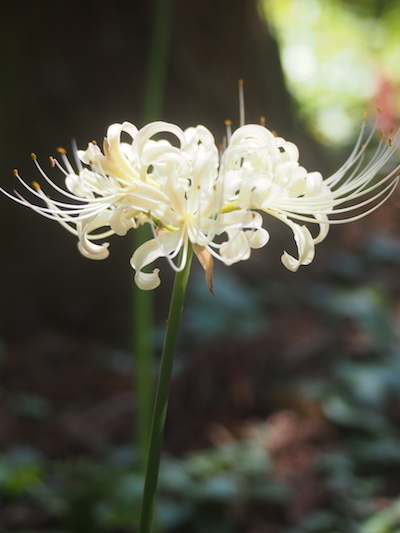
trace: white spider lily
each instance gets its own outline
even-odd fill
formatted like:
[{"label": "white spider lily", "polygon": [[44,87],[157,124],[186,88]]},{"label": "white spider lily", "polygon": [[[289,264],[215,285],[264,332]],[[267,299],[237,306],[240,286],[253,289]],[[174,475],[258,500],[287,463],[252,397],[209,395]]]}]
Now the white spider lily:
[{"label": "white spider lily", "polygon": [[[329,230],[329,225],[353,221],[365,216],[380,206],[391,195],[399,180],[399,165],[380,180],[375,179],[381,170],[393,155],[400,142],[400,132],[386,141],[382,135],[379,144],[372,158],[363,166],[367,148],[374,135],[375,128],[371,130],[364,142],[365,130],[363,126],[351,155],[342,167],[325,181],[319,172],[308,172],[298,164],[299,151],[294,144],[274,135],[262,125],[245,125],[234,132],[222,160],[222,171],[226,176],[232,175],[237,184],[236,205],[243,208],[260,210],[277,218],[289,226],[293,232],[298,251],[298,258],[292,257],[286,251],[282,256],[282,262],[290,271],[296,271],[300,265],[307,265],[314,259],[315,245],[325,238]],[[308,226],[298,224],[295,220],[319,225],[318,235],[313,239]],[[344,218],[329,219],[329,215],[344,215]]]},{"label": "white spider lily", "polygon": [[[307,265],[314,259],[315,245],[326,237],[330,225],[355,220],[377,208],[390,195],[397,183],[399,166],[377,182],[375,177],[392,156],[400,141],[399,133],[390,141],[382,139],[370,161],[363,167],[363,160],[374,130],[363,143],[364,128],[360,133],[357,143],[348,160],[335,174],[324,180],[319,172],[308,172],[298,164],[299,153],[296,146],[273,134],[262,125],[244,125],[228,136],[228,145],[220,155],[212,135],[203,125],[183,131],[177,126],[163,122],[154,122],[139,130],[132,124],[126,122],[108,127],[102,153],[96,143],[90,143],[86,151],[75,151],[77,171],[73,168],[64,150],[59,150],[63,165],[51,157],[52,165],[58,167],[65,175],[65,190],[48,178],[33,155],[34,161],[47,184],[63,195],[68,201],[50,199],[36,182],[30,186],[15,174],[24,187],[44,205],[33,204],[18,193],[6,195],[46,217],[56,221],[78,237],[78,245],[82,254],[93,259],[103,259],[109,255],[108,242],[100,242],[114,234],[125,235],[129,229],[148,223],[153,231],[153,237],[135,250],[131,259],[137,285],[144,290],[155,289],[160,283],[158,268],[149,273],[142,270],[160,257],[166,257],[174,270],[179,271],[185,267],[188,247],[192,246],[206,272],[209,287],[212,293],[212,259],[216,258],[228,265],[250,258],[252,248],[260,248],[267,244],[269,237],[260,211],[274,216],[291,227],[298,250],[298,258],[283,252],[282,261],[289,270],[296,271],[300,265]],[[320,227],[317,236],[313,237],[308,227],[312,223]],[[164,138],[159,139],[160,134],[175,137],[176,146]],[[121,134],[131,137],[131,142],[122,142]],[[346,218],[328,218],[335,213]]]}]

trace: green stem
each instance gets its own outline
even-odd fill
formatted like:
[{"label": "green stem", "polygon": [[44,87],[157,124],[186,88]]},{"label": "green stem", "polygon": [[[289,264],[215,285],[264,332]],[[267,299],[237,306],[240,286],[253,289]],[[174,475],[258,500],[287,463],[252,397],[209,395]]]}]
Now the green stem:
[{"label": "green stem", "polygon": [[[153,405],[153,378],[154,366],[153,317],[154,300],[153,295],[140,289],[134,284],[133,300],[134,312],[133,351],[135,367],[134,380],[134,387],[136,387],[136,414],[137,418],[136,431],[138,458],[140,471],[144,473],[145,470]],[[146,226],[142,226],[135,231],[134,240],[134,245],[135,249],[152,237],[150,229]]]},{"label": "green stem", "polygon": [[155,12],[147,76],[146,91],[144,103],[143,117],[145,123],[155,120],[160,120],[163,104],[163,98],[165,86],[165,82],[173,23],[174,9],[176,0],[158,0]]},{"label": "green stem", "polygon": [[151,533],[153,529],[155,503],[159,469],[167,410],[170,385],[175,351],[183,307],[185,294],[188,280],[193,252],[191,246],[189,246],[186,264],[182,271],[176,273],[171,299],[162,355],[154,407],[152,425],[144,487],[139,533]]},{"label": "green stem", "polygon": [[[153,375],[154,367],[153,316],[154,301],[153,294],[140,290],[135,286],[133,295],[134,325],[133,351],[135,362],[135,383],[137,408],[136,412],[137,420],[137,446],[140,471],[144,473],[147,455],[153,405]],[[143,122],[147,123],[161,118],[167,65],[174,14],[175,0],[158,0],[155,7],[154,19],[149,51],[148,69],[146,83],[144,101]],[[134,250],[153,236],[148,226],[143,226],[135,230]]]}]

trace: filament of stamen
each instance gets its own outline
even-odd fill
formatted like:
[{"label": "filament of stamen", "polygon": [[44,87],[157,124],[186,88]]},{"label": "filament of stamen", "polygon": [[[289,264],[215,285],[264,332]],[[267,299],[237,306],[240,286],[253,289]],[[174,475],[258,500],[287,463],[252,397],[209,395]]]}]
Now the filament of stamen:
[{"label": "filament of stamen", "polygon": [[245,125],[245,114],[244,93],[244,81],[243,79],[239,79],[239,105],[240,121],[240,125],[241,127]]}]

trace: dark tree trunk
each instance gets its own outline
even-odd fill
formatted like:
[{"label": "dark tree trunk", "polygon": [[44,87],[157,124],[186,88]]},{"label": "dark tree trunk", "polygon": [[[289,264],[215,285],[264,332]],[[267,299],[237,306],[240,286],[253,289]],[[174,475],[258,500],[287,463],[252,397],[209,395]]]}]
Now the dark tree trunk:
[{"label": "dark tree trunk", "polygon": [[[155,2],[147,0],[123,1],[101,3],[92,1],[60,3],[44,0],[40,2],[7,2],[1,17],[2,63],[1,99],[1,185],[8,189],[14,188],[13,168],[17,166],[28,182],[38,177],[28,155],[33,149],[47,170],[46,158],[59,146],[68,146],[73,137],[83,149],[89,140],[96,138],[100,141],[109,123],[127,120],[141,124],[149,45]],[[203,123],[213,131],[218,143],[224,132],[223,120],[229,118],[238,126],[238,78],[245,78],[246,113],[249,121],[258,121],[260,115],[266,115],[268,125],[290,138],[295,137],[290,99],[285,88],[276,45],[259,13],[256,0],[177,0],[166,79],[165,104],[161,118],[176,122],[183,127]],[[131,251],[129,239],[113,238],[111,246],[111,258],[100,264],[86,260],[77,252],[74,239],[58,226],[16,205],[4,198],[0,198],[0,236],[2,293],[1,304],[1,336],[8,338],[45,327],[77,330],[95,336],[98,332],[113,339],[128,338],[129,324],[130,288],[133,276],[128,263]]]}]

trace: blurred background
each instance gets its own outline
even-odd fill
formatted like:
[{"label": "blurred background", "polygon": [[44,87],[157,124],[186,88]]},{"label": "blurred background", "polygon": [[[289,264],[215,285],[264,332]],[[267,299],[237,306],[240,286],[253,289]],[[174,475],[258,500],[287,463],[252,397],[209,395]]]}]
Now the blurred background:
[{"label": "blurred background", "polygon": [[[165,531],[200,533],[393,533],[400,530],[400,370],[399,343],[400,193],[396,192],[388,202],[369,217],[351,225],[334,227],[325,242],[318,245],[315,261],[295,274],[286,271],[279,260],[283,249],[294,250],[290,232],[270,219],[271,243],[243,264],[215,269],[215,299],[208,292],[199,268],[193,268],[172,392],[165,446],[167,457],[161,479],[161,521]],[[400,0],[159,0],[117,0],[111,3],[23,1],[5,4],[0,20],[1,60],[0,154],[2,187],[11,191],[15,186],[14,167],[28,183],[39,178],[29,155],[33,151],[54,180],[63,180],[46,162],[59,146],[69,149],[74,138],[81,149],[94,139],[101,143],[109,124],[128,120],[141,127],[149,114],[185,127],[202,123],[222,142],[225,118],[239,123],[237,79],[245,79],[246,122],[256,122],[265,115],[268,127],[299,146],[303,166],[329,175],[345,161],[357,138],[364,111],[373,121],[380,107],[380,129],[397,129],[400,110]],[[140,497],[140,480],[131,468],[130,445],[135,414],[131,399],[132,285],[134,276],[128,262],[134,245],[130,238],[113,237],[108,260],[94,263],[78,254],[75,238],[58,226],[0,197],[0,274],[2,280],[0,306],[0,531],[126,533],[138,510],[131,504]],[[164,97],[157,109],[145,110],[149,78],[149,58],[157,7],[172,15],[163,76],[154,81]],[[162,264],[162,285],[155,293],[155,344],[160,349],[173,274]]]}]

